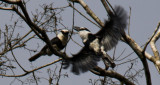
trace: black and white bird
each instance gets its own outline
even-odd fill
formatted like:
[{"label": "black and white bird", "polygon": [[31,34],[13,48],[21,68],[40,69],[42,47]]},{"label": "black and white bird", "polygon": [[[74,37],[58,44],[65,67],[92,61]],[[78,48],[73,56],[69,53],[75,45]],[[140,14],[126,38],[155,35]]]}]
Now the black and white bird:
[{"label": "black and white bird", "polygon": [[98,61],[100,60],[100,56],[97,55],[94,51],[89,49],[89,47],[85,46],[76,54],[72,55],[73,57],[67,60],[64,60],[63,64],[63,68],[66,69],[71,65],[72,67],[71,68],[71,72],[72,72],[77,75],[80,75],[78,74],[86,72],[96,66]]},{"label": "black and white bird", "polygon": [[[53,47],[58,51],[62,50],[67,44],[68,42],[68,37],[69,31],[65,29],[64,30],[60,30],[62,31],[56,36],[58,37],[54,37],[51,41]],[[51,56],[53,54],[50,50],[48,46],[49,45],[45,45],[41,50],[41,51],[30,58],[29,59],[30,62],[35,61],[37,59],[41,56],[46,55]]]},{"label": "black and white bird", "polygon": [[110,66],[113,67],[115,66],[115,64],[111,58],[106,55],[106,52],[110,50],[117,45],[118,42],[124,33],[124,29],[126,28],[128,16],[125,10],[120,6],[117,6],[114,8],[115,14],[109,14],[109,18],[107,22],[106,20],[105,23],[104,27],[102,27],[102,29],[95,34],[92,34],[87,28],[83,27],[74,27],[75,30],[79,32],[78,33],[82,39],[83,42],[85,46],[82,48],[80,52],[74,55],[73,56],[72,60],[66,64],[66,68],[69,67],[70,63],[72,65],[71,70],[73,73],[78,74],[81,72],[85,72],[89,70],[94,68],[97,64],[97,63],[100,59],[103,56],[107,57],[108,62],[112,65]]}]

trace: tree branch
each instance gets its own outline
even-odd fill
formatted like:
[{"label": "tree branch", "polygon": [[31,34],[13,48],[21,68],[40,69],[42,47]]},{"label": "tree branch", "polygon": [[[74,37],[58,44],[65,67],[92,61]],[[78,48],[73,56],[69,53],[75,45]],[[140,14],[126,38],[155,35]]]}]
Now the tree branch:
[{"label": "tree branch", "polygon": [[156,28],[156,30],[159,30],[157,32],[152,39],[150,43],[150,45],[156,60],[157,60],[156,63],[156,67],[159,73],[160,73],[160,56],[155,44],[156,42],[160,37],[160,32],[159,25],[160,27],[160,22],[159,22]]},{"label": "tree branch", "polygon": [[0,1],[10,4],[17,4],[21,2],[21,0],[0,0]]},{"label": "tree branch", "polygon": [[84,15],[74,7],[73,6],[73,5],[69,3],[69,6],[73,8],[75,10],[82,16],[95,25],[100,28],[102,28],[97,24],[95,23]]},{"label": "tree branch", "polygon": [[152,56],[146,52],[143,53],[143,51],[141,47],[132,39],[127,35],[123,35],[123,37],[125,41],[134,51],[138,56],[142,62],[142,63],[144,67],[145,72],[146,80],[147,85],[151,85],[151,80],[150,73],[149,69],[148,64],[145,58],[147,58],[154,63],[157,63],[155,62],[156,60],[152,57],[154,56]]},{"label": "tree branch", "polygon": [[102,76],[108,76],[112,78],[118,79],[119,81],[123,82],[127,85],[136,85],[130,81],[126,78],[120,74],[114,71],[110,70],[105,70],[97,66],[98,67],[96,67],[92,70],[90,71],[97,75]]},{"label": "tree branch", "polygon": [[39,67],[29,71],[27,71],[23,74],[17,75],[12,75],[0,74],[0,76],[11,77],[22,77],[28,74],[41,69],[45,67],[49,66],[58,62],[62,60],[62,58],[58,59],[50,63]]},{"label": "tree branch", "polygon": [[97,23],[102,27],[104,26],[104,23],[102,22],[101,21],[94,13],[83,0],[77,0],[79,3],[85,10]]}]

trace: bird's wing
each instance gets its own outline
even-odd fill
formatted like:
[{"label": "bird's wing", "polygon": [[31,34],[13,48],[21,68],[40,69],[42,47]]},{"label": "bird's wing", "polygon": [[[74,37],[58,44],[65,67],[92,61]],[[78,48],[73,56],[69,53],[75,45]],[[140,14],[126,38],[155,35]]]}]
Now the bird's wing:
[{"label": "bird's wing", "polygon": [[94,68],[96,65],[97,67],[97,63],[100,59],[100,56],[96,55],[95,52],[92,51],[87,48],[89,47],[83,47],[80,51],[80,52],[72,56],[74,57],[70,58],[72,59],[68,61],[65,61],[64,66],[65,64],[65,69],[69,67],[71,65],[72,65],[71,70],[74,74],[78,75],[79,74],[87,71]]},{"label": "bird's wing", "polygon": [[84,41],[83,43],[85,46],[89,46],[92,41],[96,39],[96,36],[90,33],[89,35],[88,33],[88,38],[85,43]]},{"label": "bird's wing", "polygon": [[[51,44],[53,45],[57,45],[58,49],[57,48],[55,49],[60,50],[64,48],[64,45],[63,47],[62,43],[58,37],[54,37],[56,38],[51,39]],[[49,49],[48,46],[49,45],[46,45],[40,50],[43,51],[48,51],[45,49]]]},{"label": "bird's wing", "polygon": [[[30,62],[34,61],[43,55],[49,55],[49,57],[52,53],[47,51],[49,51],[48,45],[45,45],[41,50],[41,51],[30,58],[29,59]],[[56,37],[51,40],[52,45],[55,44],[57,44],[57,42],[61,41]],[[53,46],[56,47],[58,46]]]},{"label": "bird's wing", "polygon": [[107,51],[111,49],[115,46],[116,46],[122,35],[123,33],[124,35],[124,29],[125,29],[127,25],[127,21],[128,17],[127,13],[121,6],[117,6],[114,8],[115,14],[109,14],[109,20],[107,21],[105,21],[105,26],[99,31],[94,35],[98,36],[101,40],[101,43],[104,47],[105,51]]},{"label": "bird's wing", "polygon": [[65,46],[63,45],[61,40],[57,37],[53,38],[51,41],[52,45],[55,44],[57,45],[58,49],[58,50],[62,50]]}]

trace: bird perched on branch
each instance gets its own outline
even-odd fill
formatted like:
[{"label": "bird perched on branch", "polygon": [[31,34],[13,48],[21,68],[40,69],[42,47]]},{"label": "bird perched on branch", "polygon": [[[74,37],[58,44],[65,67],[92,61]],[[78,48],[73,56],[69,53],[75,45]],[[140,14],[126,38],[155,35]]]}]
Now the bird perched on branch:
[{"label": "bird perched on branch", "polygon": [[72,56],[74,57],[69,61],[65,62],[65,68],[68,68],[70,64],[72,65],[71,69],[72,69],[71,71],[76,74],[80,74],[81,72],[85,72],[89,70],[94,68],[97,64],[101,57],[105,56],[107,61],[111,64],[111,67],[115,67],[115,64],[111,58],[106,55],[106,52],[110,50],[117,45],[118,42],[124,33],[124,29],[126,28],[127,22],[128,17],[126,12],[122,7],[118,6],[117,5],[114,9],[115,13],[109,13],[109,20],[105,22],[104,28],[103,26],[102,29],[95,34],[92,34],[87,28],[83,27],[74,27],[74,30],[78,31],[78,33],[80,36],[85,46],[80,50],[80,52]]},{"label": "bird perched on branch", "polygon": [[[56,36],[58,37],[53,38],[51,41],[53,47],[58,51],[62,50],[67,44],[68,40],[68,37],[69,31],[65,29],[64,30],[60,30],[62,31]],[[49,45],[45,45],[41,50],[41,51],[30,58],[29,59],[30,62],[35,61],[37,59],[41,56],[46,55],[51,56],[53,54],[50,50],[48,46]]]}]

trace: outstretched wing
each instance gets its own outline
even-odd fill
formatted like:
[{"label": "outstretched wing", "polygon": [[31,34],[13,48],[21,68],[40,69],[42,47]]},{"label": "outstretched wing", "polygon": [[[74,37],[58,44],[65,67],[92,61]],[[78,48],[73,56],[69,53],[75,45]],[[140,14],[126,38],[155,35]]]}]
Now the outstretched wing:
[{"label": "outstretched wing", "polygon": [[74,74],[78,75],[79,74],[87,71],[94,68],[96,65],[97,67],[97,63],[100,59],[100,56],[96,55],[95,52],[92,51],[87,48],[89,47],[83,47],[80,51],[80,52],[74,55],[73,56],[71,59],[72,60],[65,60],[64,65],[66,66],[64,67],[65,69],[68,68],[71,64],[71,70]]},{"label": "outstretched wing", "polygon": [[126,29],[128,16],[125,10],[120,6],[115,6],[114,10],[115,12],[115,14],[109,14],[109,20],[107,21],[105,21],[105,25],[100,31],[95,34],[97,37],[98,35],[101,40],[101,43],[104,47],[105,51],[107,51],[111,49],[115,46],[116,46],[121,37],[124,32],[125,27]]}]

